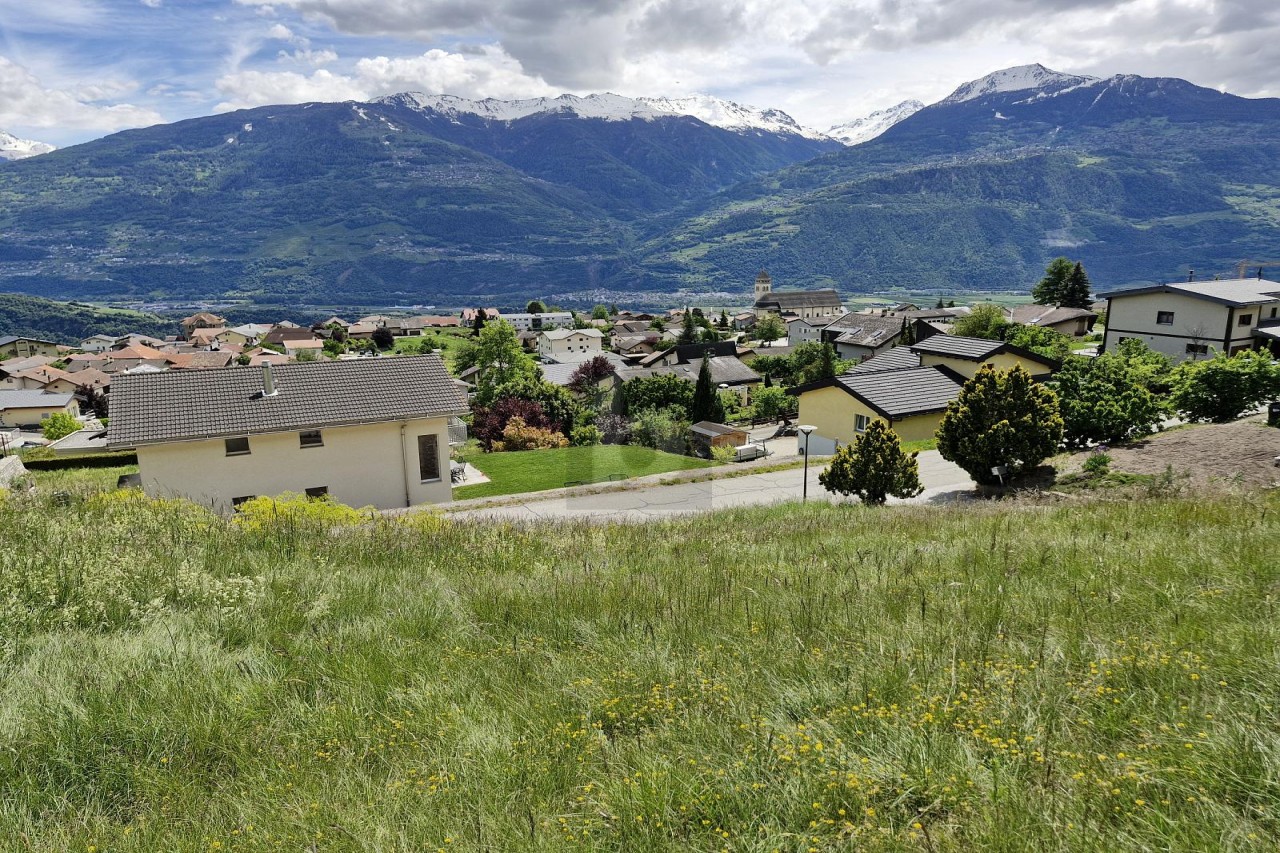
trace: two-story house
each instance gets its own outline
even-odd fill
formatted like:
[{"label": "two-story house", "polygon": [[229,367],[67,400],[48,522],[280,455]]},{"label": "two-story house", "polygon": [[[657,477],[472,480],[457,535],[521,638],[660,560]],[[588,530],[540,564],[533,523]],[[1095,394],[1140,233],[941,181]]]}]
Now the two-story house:
[{"label": "two-story house", "polygon": [[550,329],[541,331],[537,338],[537,352],[541,358],[556,358],[560,356],[571,355],[580,357],[584,354],[601,352],[604,333],[595,327],[587,329]]},{"label": "two-story house", "polygon": [[1101,351],[1109,351],[1125,339],[1140,339],[1151,348],[1178,360],[1206,357],[1215,352],[1233,353],[1261,346],[1273,347],[1280,342],[1280,283],[1259,278],[1218,281],[1190,281],[1119,290],[1101,294],[1108,304],[1105,335]]}]

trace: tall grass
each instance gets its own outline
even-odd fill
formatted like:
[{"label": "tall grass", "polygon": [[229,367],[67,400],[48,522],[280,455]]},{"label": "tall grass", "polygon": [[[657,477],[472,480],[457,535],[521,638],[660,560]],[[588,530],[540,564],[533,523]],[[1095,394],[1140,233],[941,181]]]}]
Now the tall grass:
[{"label": "tall grass", "polygon": [[1280,841],[1277,620],[1279,497],[1267,495],[1036,505],[864,508],[820,504],[734,511],[641,526],[460,524],[429,515],[359,526],[293,514],[273,524],[225,521],[184,503],[75,493],[69,506],[10,495],[0,507],[0,848],[26,850],[828,850],[1272,850]]}]

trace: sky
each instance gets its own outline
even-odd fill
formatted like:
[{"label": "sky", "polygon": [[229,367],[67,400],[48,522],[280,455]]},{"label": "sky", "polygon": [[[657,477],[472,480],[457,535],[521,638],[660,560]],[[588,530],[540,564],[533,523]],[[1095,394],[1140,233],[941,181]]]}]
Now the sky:
[{"label": "sky", "polygon": [[1008,66],[1036,63],[1070,74],[1172,76],[1248,97],[1280,96],[1280,2],[1273,0],[583,0],[0,0],[0,130],[65,147],[123,129],[267,104],[371,98],[403,91],[506,98],[609,91],[628,96],[708,94],[755,106],[782,109],[807,126],[822,130],[908,99],[939,101],[962,83]]}]

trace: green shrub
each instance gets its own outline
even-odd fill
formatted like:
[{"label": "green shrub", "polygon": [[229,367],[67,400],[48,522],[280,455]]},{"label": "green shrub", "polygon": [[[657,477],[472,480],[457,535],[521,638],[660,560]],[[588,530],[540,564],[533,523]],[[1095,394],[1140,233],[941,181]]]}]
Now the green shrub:
[{"label": "green shrub", "polygon": [[874,420],[853,443],[839,448],[826,469],[819,474],[819,482],[829,491],[858,497],[865,505],[883,505],[888,496],[903,498],[913,497],[924,491],[919,479],[917,453],[904,453],[897,434],[884,421]]},{"label": "green shrub", "polygon": [[78,431],[82,428],[81,422],[73,416],[65,412],[58,412],[51,415],[42,422],[42,434],[47,440],[55,441]]}]

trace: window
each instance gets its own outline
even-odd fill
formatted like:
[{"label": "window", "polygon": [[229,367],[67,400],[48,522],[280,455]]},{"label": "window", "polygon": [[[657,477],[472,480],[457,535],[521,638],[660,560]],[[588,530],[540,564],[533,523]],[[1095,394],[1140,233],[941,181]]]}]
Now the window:
[{"label": "window", "polygon": [[438,454],[438,437],[434,434],[418,436],[418,446],[420,473],[421,482],[440,480],[440,470]]},{"label": "window", "polygon": [[1273,306],[1270,310],[1270,318],[1276,318],[1277,316],[1277,308]]},{"label": "window", "polygon": [[1156,322],[1159,325],[1173,325],[1175,313],[1171,311],[1158,311]]},{"label": "window", "polygon": [[855,432],[861,433],[865,431],[869,425],[870,419],[868,416],[859,414],[855,416]]},{"label": "window", "polygon": [[306,497],[316,499],[323,498],[328,496],[329,490],[327,486],[318,486],[304,489]]},{"label": "window", "polygon": [[227,456],[244,455],[250,454],[249,438],[245,437],[229,438],[225,440],[225,450]]},{"label": "window", "polygon": [[238,508],[243,504],[256,498],[255,494],[246,496],[234,497],[231,502],[233,508]]},{"label": "window", "polygon": [[1248,314],[1243,314],[1239,316],[1238,323],[1239,326],[1248,326],[1252,324],[1253,320],[1253,313]]},{"label": "window", "polygon": [[317,430],[313,431],[304,431],[299,433],[300,445],[301,448],[324,447],[322,432]]},{"label": "window", "polygon": [[1208,344],[1203,344],[1187,343],[1185,350],[1186,354],[1201,355],[1208,355]]}]

